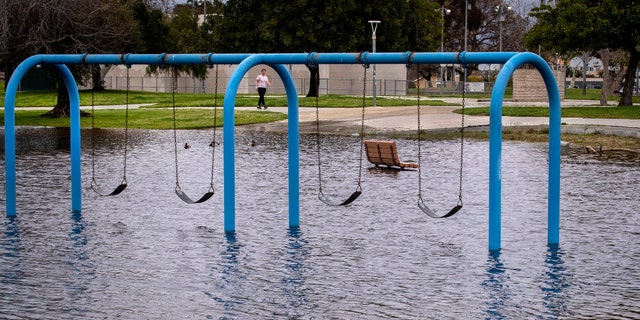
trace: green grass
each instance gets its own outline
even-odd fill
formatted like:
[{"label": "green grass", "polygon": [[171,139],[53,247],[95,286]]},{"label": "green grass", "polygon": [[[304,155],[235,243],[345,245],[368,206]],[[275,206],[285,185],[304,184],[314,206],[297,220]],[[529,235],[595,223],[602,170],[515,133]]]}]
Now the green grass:
[{"label": "green grass", "polygon": [[[636,106],[627,106],[623,107],[563,107],[561,111],[561,117],[598,118],[619,119],[640,119],[640,107]],[[545,107],[503,107],[502,112],[503,116],[526,117],[549,117],[549,108]],[[464,110],[466,115],[489,116],[489,107],[479,107],[477,108],[468,108]],[[461,113],[461,109],[457,109],[455,113]]]},{"label": "green grass", "polygon": [[[129,114],[129,128],[146,129],[173,129],[173,109],[130,109]],[[210,128],[214,126],[213,115],[213,108],[209,109],[177,109],[176,114],[176,128],[181,129],[195,129]],[[69,118],[54,119],[42,116],[43,110],[17,110],[15,118],[17,126],[69,127]],[[235,111],[235,125],[243,125],[276,121],[286,119],[286,115],[281,112],[257,111]],[[125,109],[110,109],[108,110],[95,110],[94,120],[96,128],[125,128]],[[81,117],[81,127],[91,128],[91,117]],[[219,108],[217,115],[215,125],[222,126],[223,109]],[[4,126],[4,112],[0,112],[0,123]]]},{"label": "green grass", "polygon": [[[35,91],[31,92],[18,92],[15,101],[16,107],[52,107],[57,101],[56,93],[52,91]],[[136,91],[129,91],[128,96],[128,104],[153,104],[149,107],[163,108],[171,107],[173,103],[172,93],[163,93]],[[363,102],[361,96],[338,95],[322,95],[318,100],[318,105],[325,108],[338,107],[361,107]],[[176,105],[187,107],[202,107],[214,105],[216,96],[212,94],[176,93],[175,98]],[[106,105],[124,105],[127,100],[127,92],[122,90],[107,90],[95,92],[93,100],[95,106]],[[405,106],[415,104],[415,99],[377,97],[375,105],[384,107],[395,106]],[[242,107],[251,107],[257,104],[257,94],[237,94],[234,105]],[[266,99],[269,106],[287,106],[287,96],[283,95],[267,95]],[[316,102],[315,97],[299,96],[299,107],[314,107]],[[92,100],[91,91],[80,91],[80,106],[90,106]],[[439,100],[424,100],[423,105],[451,105]],[[223,94],[218,94],[217,99],[218,106],[222,106],[224,98]],[[372,105],[372,97],[366,97],[365,105]],[[4,107],[4,91],[0,91],[2,98],[0,105]]]},{"label": "green grass", "polygon": [[[586,89],[586,95],[583,95],[583,90],[578,88],[568,88],[565,92],[565,99],[574,100],[593,100],[597,103],[599,102],[602,90],[600,89]],[[619,101],[619,95],[614,95],[608,97],[610,101]]]},{"label": "green grass", "polygon": [[[174,96],[170,93],[112,90],[96,91],[93,98],[95,105],[123,105],[127,99],[130,104],[149,104],[149,106],[141,109],[131,109],[129,123],[130,128],[153,129],[166,129],[173,128],[173,117],[172,108]],[[35,91],[33,92],[18,92],[16,98],[16,106],[20,108],[16,112],[16,125],[27,126],[43,126],[64,127],[69,125],[68,119],[51,119],[40,116],[46,111],[38,110],[28,110],[28,107],[53,107],[57,99],[55,91]],[[562,117],[604,118],[623,119],[640,119],[640,109],[636,107],[598,107],[600,89],[587,89],[587,96],[582,96],[582,89],[567,89],[565,99],[594,100],[594,107],[562,107]],[[214,94],[194,94],[180,93],[175,95],[175,104],[179,106],[176,120],[178,128],[187,128],[191,129],[212,127],[212,109],[186,109],[181,107],[212,107],[216,98]],[[268,122],[286,119],[286,115],[273,112],[243,111],[235,111],[236,123],[239,125]],[[318,98],[318,105],[323,108],[348,107],[361,107],[363,102],[361,96],[333,95],[324,95]],[[97,128],[113,128],[124,127],[124,110],[96,110],[95,119]],[[502,111],[504,116],[548,116],[548,107],[504,107]],[[415,97],[404,98],[400,97],[377,97],[376,104],[382,107],[405,106],[416,105]],[[257,98],[256,94],[238,94],[235,100],[235,106],[255,106]],[[287,106],[287,97],[283,95],[268,95],[266,99],[269,106]],[[299,107],[315,107],[316,97],[298,96]],[[432,106],[444,106],[451,105],[431,96],[422,100],[420,104]],[[489,115],[489,106],[479,108],[466,108],[465,113],[469,115]],[[90,106],[92,100],[91,91],[80,91],[81,106]],[[223,95],[219,94],[217,98],[217,104],[220,108],[216,125],[221,126]],[[83,117],[82,127],[91,127],[90,117]],[[468,99],[480,99],[485,96],[468,94]],[[372,97],[367,97],[364,103],[368,106],[372,105]],[[0,103],[4,104],[4,87],[2,87]],[[638,97],[634,97],[634,102],[640,102]],[[460,97],[460,95],[449,95],[453,97]],[[611,101],[619,98],[615,95]],[[4,125],[2,116],[0,123]]]}]

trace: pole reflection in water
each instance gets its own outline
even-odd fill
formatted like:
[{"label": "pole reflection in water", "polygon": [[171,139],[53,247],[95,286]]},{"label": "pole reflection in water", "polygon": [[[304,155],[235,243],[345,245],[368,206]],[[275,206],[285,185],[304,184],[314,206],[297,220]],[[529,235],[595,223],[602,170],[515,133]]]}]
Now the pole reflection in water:
[{"label": "pole reflection in water", "polygon": [[309,268],[305,264],[306,260],[310,253],[308,246],[308,241],[304,239],[299,227],[290,227],[288,233],[288,241],[285,247],[285,261],[284,276],[282,280],[282,290],[288,305],[283,306],[286,310],[286,316],[290,319],[296,319],[306,316],[300,313],[308,307],[309,302],[306,296],[306,274]]},{"label": "pole reflection in water", "polygon": [[[2,263],[0,264],[2,268],[2,276],[0,279],[0,283],[5,284],[14,284],[20,281],[22,276],[19,252],[20,250],[20,235],[17,223],[17,218],[5,218],[5,236],[3,240],[2,247],[3,251],[2,256]],[[3,292],[0,299],[0,311],[4,308],[1,307],[11,303],[10,292]],[[5,312],[0,312],[2,314]]]},{"label": "pole reflection in water", "polygon": [[70,244],[67,248],[70,254],[67,263],[70,267],[69,271],[70,275],[65,283],[70,296],[68,309],[70,313],[79,316],[87,313],[91,311],[88,307],[91,301],[91,285],[96,276],[96,272],[94,264],[90,258],[89,249],[87,248],[88,240],[84,231],[85,227],[85,222],[81,213],[77,211],[72,211],[72,228],[69,234]]},{"label": "pole reflection in water", "polygon": [[504,312],[512,295],[506,282],[509,278],[503,263],[500,260],[500,250],[491,250],[489,253],[489,257],[487,263],[487,279],[483,281],[482,286],[489,298],[485,304],[487,305],[486,312],[486,319],[506,319]]},{"label": "pole reflection in water", "polygon": [[242,291],[243,286],[241,284],[246,278],[239,265],[239,256],[241,253],[242,246],[237,239],[235,233],[226,233],[225,236],[226,243],[225,250],[221,252],[221,264],[219,270],[214,268],[212,277],[217,280],[214,287],[211,292],[204,293],[213,299],[213,300],[222,305],[224,312],[224,316],[221,316],[220,319],[234,318],[240,316],[239,311],[240,307],[243,303],[242,300],[245,295]]},{"label": "pole reflection in water", "polygon": [[567,292],[571,286],[572,273],[565,267],[562,257],[565,253],[559,249],[559,245],[549,245],[546,256],[545,262],[546,266],[546,270],[543,274],[545,279],[542,283],[541,289],[543,294],[543,304],[547,312],[551,319],[568,316],[571,317],[571,314],[567,314],[567,302],[571,300]]}]

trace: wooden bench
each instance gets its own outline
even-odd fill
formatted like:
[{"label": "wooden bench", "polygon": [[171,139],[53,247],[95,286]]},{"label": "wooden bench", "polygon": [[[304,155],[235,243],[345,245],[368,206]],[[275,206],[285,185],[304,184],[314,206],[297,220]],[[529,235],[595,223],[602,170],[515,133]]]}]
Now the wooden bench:
[{"label": "wooden bench", "polygon": [[375,165],[376,167],[383,165],[392,168],[398,168],[402,169],[409,168],[417,168],[420,166],[416,163],[401,162],[398,156],[396,142],[394,141],[372,140],[365,140],[364,144],[368,161]]}]

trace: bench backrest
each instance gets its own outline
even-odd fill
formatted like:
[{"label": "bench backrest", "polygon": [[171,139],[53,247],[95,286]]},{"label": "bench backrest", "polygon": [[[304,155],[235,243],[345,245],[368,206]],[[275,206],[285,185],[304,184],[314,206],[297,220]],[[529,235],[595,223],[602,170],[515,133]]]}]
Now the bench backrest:
[{"label": "bench backrest", "polygon": [[376,164],[391,166],[400,166],[401,164],[397,152],[396,141],[369,140],[364,141],[366,152],[367,158],[371,163]]}]

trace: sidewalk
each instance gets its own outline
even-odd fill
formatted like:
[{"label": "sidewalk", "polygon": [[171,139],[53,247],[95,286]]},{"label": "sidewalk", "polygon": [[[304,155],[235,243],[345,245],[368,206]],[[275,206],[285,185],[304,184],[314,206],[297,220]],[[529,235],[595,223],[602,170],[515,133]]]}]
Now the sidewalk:
[{"label": "sidewalk", "polygon": [[[366,107],[365,112],[365,126],[377,132],[385,133],[394,132],[416,132],[418,127],[417,114],[417,106],[409,107]],[[618,119],[562,118],[562,132],[584,134],[599,132],[603,134],[636,137],[640,138],[640,120]],[[319,108],[320,131],[324,133],[343,134],[356,134],[360,129],[362,113],[362,108]],[[420,121],[422,130],[455,130],[460,128],[462,115],[452,112],[461,106],[422,106]],[[502,116],[502,127],[519,126],[548,126],[548,117],[514,117]],[[300,133],[316,133],[316,108],[299,108]],[[242,126],[248,130],[286,132],[287,128],[287,119],[279,122]],[[465,128],[471,127],[489,130],[489,116],[472,116],[466,115],[464,119]],[[561,106],[597,106],[597,101],[568,100],[562,102]],[[489,101],[467,100],[466,107],[472,107],[489,106]],[[515,102],[505,101],[504,106],[533,105],[548,105],[547,103]],[[268,111],[287,113],[287,107],[270,107]],[[461,103],[461,99],[452,98],[443,100],[450,103]],[[237,108],[241,110],[255,110],[255,108]]]},{"label": "sidewalk", "polygon": [[[416,132],[418,127],[417,106],[401,107],[369,107],[365,108],[365,126],[380,133],[403,132]],[[640,120],[627,119],[562,118],[562,132],[581,134],[597,133],[640,138]],[[320,128],[321,133],[336,134],[358,134],[361,124],[362,108],[320,108],[319,112]],[[460,128],[462,115],[452,112],[461,106],[422,106],[420,120],[422,130],[456,130]],[[543,126],[548,125],[548,117],[514,117],[502,116],[502,127],[519,126]],[[299,112],[299,124],[301,133],[316,133],[316,110],[312,107],[300,107]],[[276,122],[243,126],[238,128],[252,131],[287,132],[287,119]],[[472,116],[466,115],[464,119],[465,128],[484,129],[489,130],[489,116]],[[571,106],[598,106],[598,102],[593,100],[568,100],[560,102],[562,107]],[[547,102],[519,102],[505,101],[502,106],[548,106]],[[490,101],[473,99],[466,99],[465,104],[467,108],[490,106]],[[461,104],[462,98],[437,98],[443,101],[454,104]],[[125,105],[111,105],[109,106],[96,106],[95,109],[123,109]],[[288,107],[269,107],[268,111],[287,113]],[[259,111],[253,107],[236,107],[236,110],[244,110]],[[130,104],[129,108],[134,109],[147,104]],[[32,110],[50,110],[50,106],[45,108],[28,108]],[[90,106],[82,106],[81,110],[90,110]],[[610,102],[611,107],[616,106]]]}]

